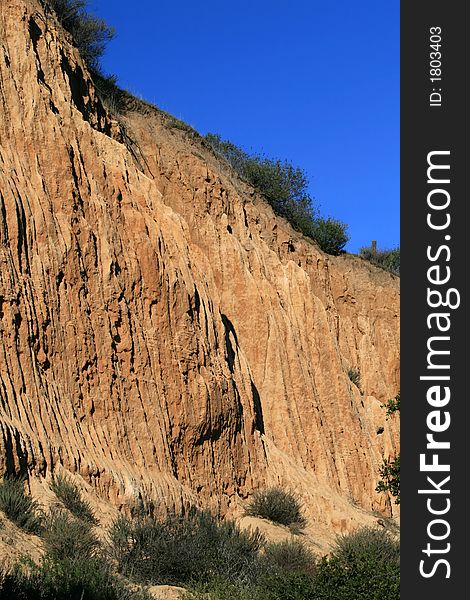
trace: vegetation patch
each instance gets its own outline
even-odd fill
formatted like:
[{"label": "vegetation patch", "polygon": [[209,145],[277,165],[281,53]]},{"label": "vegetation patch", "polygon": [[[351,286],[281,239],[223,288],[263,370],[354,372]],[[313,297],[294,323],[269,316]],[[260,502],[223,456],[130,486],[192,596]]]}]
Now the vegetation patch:
[{"label": "vegetation patch", "polygon": [[242,531],[230,520],[223,521],[207,512],[194,512],[186,517],[172,515],[160,521],[155,517],[153,503],[146,501],[134,511],[131,517],[120,517],[107,530],[107,541],[101,541],[88,521],[78,518],[63,508],[55,508],[44,518],[42,532],[44,553],[38,564],[25,557],[6,573],[0,574],[0,596],[15,600],[151,600],[146,586],[162,584],[179,585],[188,589],[185,600],[384,600],[399,600],[399,543],[384,530],[366,528],[339,538],[332,555],[318,562],[309,550],[297,540],[268,544],[258,532]]},{"label": "vegetation patch", "polygon": [[349,241],[349,236],[347,233],[347,225],[340,221],[331,217],[326,218],[322,217],[317,217],[313,223],[312,234],[306,234],[316,241],[321,249],[328,254],[335,255],[339,255],[348,241]]},{"label": "vegetation patch", "polygon": [[385,531],[371,528],[363,528],[352,534],[339,537],[331,557],[322,559],[319,564],[313,581],[314,585],[314,593],[311,597],[317,600],[385,600],[399,600],[400,592],[399,542]]},{"label": "vegetation patch", "polygon": [[92,71],[91,72],[96,91],[102,103],[109,112],[113,114],[121,114],[127,111],[130,95],[124,90],[117,85],[117,77],[114,75],[105,75],[100,71]]},{"label": "vegetation patch", "polygon": [[111,572],[107,564],[100,558],[78,558],[64,557],[60,559],[52,559],[49,555],[45,555],[39,565],[25,559],[0,579],[0,595],[11,600],[151,600],[151,596],[144,592],[134,591],[116,578]]},{"label": "vegetation patch", "polygon": [[87,12],[87,0],[46,0],[49,5],[54,11],[61,25],[71,34],[74,44],[78,49],[82,58],[86,63],[89,68],[96,71],[100,71],[100,61],[105,51],[107,44],[114,38],[115,30],[107,24],[105,20]]},{"label": "vegetation patch", "polygon": [[386,413],[387,417],[389,417],[395,413],[400,411],[400,392],[398,392],[398,394],[393,399],[389,399],[386,405],[387,412]]},{"label": "vegetation patch", "polygon": [[398,276],[400,275],[400,249],[398,248],[379,250],[374,246],[360,248],[359,256],[368,261]]},{"label": "vegetation patch", "polygon": [[[340,254],[349,239],[346,224],[336,219],[319,215],[308,192],[308,180],[304,171],[285,160],[273,159],[258,153],[249,153],[227,140],[222,140],[220,135],[209,133],[202,139],[217,155],[223,157],[238,174],[262,194],[277,214],[286,218],[295,229],[315,241],[324,252],[333,255]],[[115,32],[105,21],[87,11],[87,0],[44,0],[54,11],[63,27],[71,34],[73,41],[89,69],[94,82],[96,91],[104,106],[109,112],[119,115],[133,106],[143,110],[147,103],[136,103],[132,95],[118,87],[116,76],[104,74],[100,62],[108,43],[113,39]],[[168,128],[181,130],[192,136],[200,137],[195,130],[182,121],[167,113],[159,111],[167,117]]]},{"label": "vegetation patch", "polygon": [[149,594],[131,589],[124,581],[119,579],[113,571],[106,552],[88,523],[74,517],[62,509],[52,511],[44,520],[42,535],[44,546],[44,553],[38,565],[26,557],[16,563],[9,572],[0,577],[0,596],[14,600],[151,600]]},{"label": "vegetation patch", "polygon": [[188,600],[202,600],[203,598],[215,600],[381,600],[398,600],[400,583],[399,554],[399,541],[383,529],[363,528],[351,534],[338,537],[333,553],[317,562],[309,550],[297,541],[266,545],[262,554],[263,559],[257,566],[257,579],[236,581],[223,576],[193,585],[192,590],[186,596]]},{"label": "vegetation patch", "polygon": [[281,573],[274,573],[263,578],[258,586],[255,598],[258,600],[311,600],[316,597],[313,596],[314,590],[314,580],[306,574],[295,571],[286,571]]},{"label": "vegetation patch", "polygon": [[139,583],[153,584],[185,585],[193,581],[205,582],[217,577],[226,577],[233,580],[251,578],[258,560],[258,553],[264,541],[261,534],[242,531],[231,520],[221,521],[208,512],[199,512],[185,518],[171,515],[161,522],[153,516],[138,517],[132,520],[122,517],[118,518],[112,526],[109,534],[111,553],[121,574]]},{"label": "vegetation patch", "polygon": [[360,375],[359,371],[353,368],[349,368],[348,372],[348,376],[351,382],[358,387],[360,386]]},{"label": "vegetation patch", "polygon": [[285,160],[273,159],[257,153],[249,153],[227,140],[222,140],[220,135],[209,133],[203,138],[216,154],[224,158],[239,175],[261,193],[277,214],[287,219],[296,230],[316,241],[322,250],[333,255],[340,254],[349,239],[347,232],[347,225],[331,217],[325,218],[318,215],[308,191],[308,179],[304,171]]},{"label": "vegetation patch", "polygon": [[91,558],[97,554],[99,547],[99,542],[89,523],[83,521],[72,516],[63,509],[53,509],[45,519],[42,537],[49,556],[58,560],[67,556],[76,559],[80,558],[85,559]]},{"label": "vegetation patch", "polygon": [[25,493],[24,485],[24,481],[19,478],[6,476],[0,483],[0,509],[5,515],[10,520],[23,530],[29,533],[40,533],[42,524],[42,517],[40,508],[37,502]]},{"label": "vegetation patch", "polygon": [[[376,491],[380,493],[383,492],[388,493],[395,498],[395,504],[400,504],[400,454],[397,454],[394,458],[384,459],[379,472],[381,479],[376,487]],[[386,410],[387,419],[396,413],[400,413],[400,391],[395,398],[389,400],[385,406]]]},{"label": "vegetation patch", "polygon": [[315,570],[315,558],[311,551],[301,542],[297,540],[288,540],[277,543],[271,543],[266,546],[264,554],[264,559],[267,566],[266,570],[269,572],[283,573],[284,572],[296,572],[306,574],[313,574]]},{"label": "vegetation patch", "polygon": [[295,525],[301,528],[306,527],[306,520],[302,513],[302,507],[300,502],[295,495],[284,490],[280,487],[274,487],[264,490],[259,490],[254,493],[248,505],[245,510],[246,515],[267,519],[275,523],[288,526]]},{"label": "vegetation patch", "polygon": [[118,87],[116,76],[104,74],[101,67],[101,59],[105,52],[107,45],[115,36],[115,30],[103,19],[87,11],[88,0],[45,0],[47,5],[52,8],[64,29],[70,33],[73,41],[90,72],[98,95],[104,106],[112,113],[120,113],[125,111],[127,93]]},{"label": "vegetation patch", "polygon": [[389,492],[395,499],[395,504],[400,504],[400,454],[395,457],[390,459],[384,459],[381,467],[379,470],[379,474],[381,479],[377,485],[376,490],[378,492]]},{"label": "vegetation patch", "polygon": [[93,511],[89,502],[83,499],[82,495],[77,485],[66,477],[59,475],[53,477],[50,487],[56,496],[69,511],[78,518],[92,524],[97,524],[97,521],[93,513]]}]

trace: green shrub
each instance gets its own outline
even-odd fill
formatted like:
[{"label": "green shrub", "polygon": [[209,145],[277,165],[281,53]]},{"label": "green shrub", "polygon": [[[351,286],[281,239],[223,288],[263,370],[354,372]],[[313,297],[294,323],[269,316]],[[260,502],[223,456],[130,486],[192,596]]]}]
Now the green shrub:
[{"label": "green shrub", "polygon": [[369,247],[364,247],[360,249],[359,256],[375,264],[396,275],[400,276],[400,248],[378,250],[373,246]]},{"label": "green shrub", "polygon": [[294,541],[287,540],[277,543],[271,543],[266,546],[264,556],[267,572],[285,572],[285,571],[309,574],[313,573],[315,568],[315,558],[311,551],[302,543],[296,540]]},{"label": "green shrub", "polygon": [[93,80],[97,94],[105,107],[110,113],[119,114],[126,112],[130,95],[119,87],[117,84],[117,77],[113,75],[105,75],[98,71],[92,71]]},{"label": "green shrub", "polygon": [[331,558],[323,558],[317,567],[317,571],[313,579],[315,600],[400,600],[400,590],[399,542],[394,539],[384,530],[369,528],[363,528],[349,535],[339,537]]},{"label": "green shrub", "polygon": [[208,133],[204,136],[203,140],[213,149],[215,153],[223,157],[237,173],[243,177],[246,177],[245,172],[246,165],[250,160],[250,155],[239,147],[227,140],[223,140],[219,134]]},{"label": "green shrub", "polygon": [[32,533],[39,533],[41,529],[42,519],[41,512],[38,503],[30,497],[25,494],[23,479],[6,476],[0,483],[0,508],[8,518],[18,526],[27,532]]},{"label": "green shrub", "polygon": [[286,161],[274,160],[254,154],[245,164],[243,173],[247,180],[256,188],[260,190],[277,213],[291,219],[293,225],[302,226],[302,216],[308,223],[313,217],[313,209],[311,205],[311,200],[306,190],[308,184],[306,176],[300,168],[294,167]]},{"label": "green shrub", "polygon": [[314,586],[313,579],[309,576],[303,573],[297,572],[285,572],[275,574],[262,578],[256,590],[254,597],[258,600],[316,600],[316,596],[314,596]]},{"label": "green shrub", "polygon": [[111,555],[116,562],[120,572],[140,583],[184,585],[194,580],[202,582],[210,580],[217,576],[229,577],[235,580],[252,577],[258,563],[258,552],[264,540],[258,532],[253,533],[241,531],[233,521],[220,521],[209,513],[203,512],[186,517],[169,516],[161,522],[152,516],[136,518],[132,521],[124,517],[118,518],[113,524],[109,533]]},{"label": "green shrub", "polygon": [[124,91],[117,86],[117,78],[113,75],[104,75],[101,69],[100,61],[106,49],[107,44],[114,38],[115,30],[107,24],[105,20],[87,12],[88,0],[45,0],[54,11],[63,27],[71,34],[74,44],[78,48],[80,55],[89,68],[97,93],[103,104],[110,112],[117,114],[124,112],[126,105],[125,101],[126,95]]},{"label": "green shrub", "polygon": [[285,571],[261,575],[256,582],[249,585],[244,585],[225,578],[216,578],[207,583],[196,583],[188,593],[184,596],[184,600],[313,600],[313,579],[307,575],[299,572]]},{"label": "green shrub", "polygon": [[238,174],[255,188],[260,191],[276,213],[286,218],[296,230],[316,241],[322,250],[330,254],[339,254],[349,239],[346,225],[332,218],[325,219],[317,216],[312,199],[308,192],[308,178],[302,169],[294,166],[287,161],[272,159],[256,153],[250,154],[229,141],[223,140],[220,135],[209,133],[204,137],[205,142],[218,154],[225,158],[230,165]]},{"label": "green shrub", "polygon": [[367,564],[372,567],[375,564],[379,565],[390,564],[395,566],[399,566],[400,553],[399,542],[386,531],[382,529],[370,527],[363,527],[350,534],[338,536],[333,554],[338,558],[347,564]]},{"label": "green shrub", "polygon": [[66,477],[59,475],[53,477],[50,487],[56,496],[69,511],[78,518],[93,524],[97,524],[97,521],[93,513],[90,503],[82,498],[82,495],[77,485]]},{"label": "green shrub", "polygon": [[305,574],[294,572],[284,572],[261,576],[256,584],[245,586],[235,583],[227,579],[216,579],[206,584],[196,584],[191,591],[184,596],[184,600],[314,600],[313,591],[313,579]]},{"label": "green shrub", "polygon": [[287,492],[279,487],[275,487],[265,490],[255,491],[245,511],[245,515],[264,518],[276,523],[289,526],[296,523],[299,527],[305,527],[306,521],[302,514],[302,508],[298,499],[291,493]]},{"label": "green shrub", "polygon": [[81,56],[90,68],[99,72],[99,62],[105,51],[107,43],[114,38],[115,32],[103,19],[86,12],[87,0],[46,0],[54,10],[61,24],[72,36],[73,40],[79,51]]},{"label": "green shrub", "polygon": [[353,368],[349,368],[348,372],[348,376],[351,382],[358,387],[359,387],[360,383],[360,375],[359,371],[358,371]]},{"label": "green shrub", "polygon": [[347,233],[347,225],[331,217],[326,218],[320,217],[315,220],[312,237],[313,237],[323,251],[332,255],[339,255],[350,238]]},{"label": "green shrub", "polygon": [[30,561],[17,564],[0,582],[0,597],[10,600],[151,600],[151,596],[144,592],[132,591],[122,582],[116,579],[103,559],[98,558],[73,560],[69,558],[53,559],[45,555],[38,566]]},{"label": "green shrub", "polygon": [[389,492],[395,499],[395,504],[400,504],[400,453],[394,459],[384,459],[384,460],[378,474],[381,476],[381,480],[376,487],[376,492]]},{"label": "green shrub", "polygon": [[93,533],[89,524],[74,517],[63,510],[54,510],[45,518],[42,534],[45,552],[38,564],[27,558],[16,564],[0,583],[0,596],[15,600],[131,600],[150,600],[149,595],[142,593],[131,593],[121,580],[117,579],[99,541]]},{"label": "green shrub", "polygon": [[59,559],[67,557],[74,559],[80,558],[87,559],[91,558],[96,555],[99,549],[99,542],[92,530],[89,523],[76,518],[70,515],[64,510],[59,509],[51,511],[44,521],[44,530],[42,534],[45,548],[49,556],[55,559]]},{"label": "green shrub", "polygon": [[[376,491],[380,493],[381,492],[390,493],[395,499],[395,504],[400,504],[400,453],[392,459],[384,459],[381,467],[379,473],[381,480],[376,487]],[[400,413],[400,391],[394,399],[389,399],[386,405],[386,411],[387,419],[397,412]]]},{"label": "green shrub", "polygon": [[313,209],[311,199],[307,192],[308,182],[306,175],[299,167],[295,167],[287,161],[274,160],[258,154],[249,154],[229,141],[223,141],[219,135],[209,133],[204,138],[215,151],[226,159],[234,170],[262,193],[277,213],[288,218],[294,217],[296,207],[298,213],[297,217],[300,224],[300,215],[305,213],[305,217],[309,220],[313,218]]},{"label": "green shrub", "polygon": [[240,584],[239,582],[233,582],[227,578],[217,577],[208,582],[195,582],[191,585],[191,589],[183,596],[183,600],[255,600],[255,592],[253,587]]},{"label": "green shrub", "polygon": [[387,410],[386,414],[388,418],[389,417],[396,412],[400,412],[400,391],[396,396],[395,398],[391,399],[389,399],[386,405]]}]

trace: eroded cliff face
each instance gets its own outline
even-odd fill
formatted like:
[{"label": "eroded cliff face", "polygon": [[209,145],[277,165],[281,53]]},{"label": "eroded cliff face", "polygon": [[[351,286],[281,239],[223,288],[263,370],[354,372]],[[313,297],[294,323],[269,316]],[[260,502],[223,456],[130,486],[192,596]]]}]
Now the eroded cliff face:
[{"label": "eroded cliff face", "polygon": [[[202,141],[150,106],[137,102],[125,117],[112,118],[98,100],[86,67],[51,13],[46,14],[39,0],[1,0],[0,21],[0,472],[27,469],[34,478],[48,477],[57,464],[77,474],[101,497],[120,507],[144,493],[171,510],[195,503],[234,514],[253,489],[278,483],[301,494],[312,527],[335,533],[372,520],[371,510],[389,514],[394,506],[375,490],[380,462],[398,449],[397,420],[387,420],[382,405],[399,391],[399,280],[354,256],[328,257],[295,231],[205,147]],[[360,389],[349,380],[348,368],[360,371]]]}]

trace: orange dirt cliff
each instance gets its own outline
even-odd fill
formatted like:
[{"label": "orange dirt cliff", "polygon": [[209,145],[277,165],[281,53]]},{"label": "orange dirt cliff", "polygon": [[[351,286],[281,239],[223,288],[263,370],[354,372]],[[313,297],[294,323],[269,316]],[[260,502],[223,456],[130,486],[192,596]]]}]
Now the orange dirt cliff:
[{"label": "orange dirt cliff", "polygon": [[[2,0],[0,7],[0,474],[26,471],[38,491],[56,468],[69,470],[98,501],[120,508],[145,495],[169,511],[194,504],[236,516],[253,490],[278,484],[301,495],[312,535],[324,540],[397,511],[394,501],[375,491],[382,459],[398,452],[398,418],[387,419],[383,404],[399,392],[399,278],[352,255],[328,256],[276,215],[263,199],[218,159],[197,134],[148,104],[128,98],[128,112],[119,117],[108,112],[99,99],[88,71],[67,34],[39,0]],[[350,368],[361,373],[358,386],[349,379]]]}]

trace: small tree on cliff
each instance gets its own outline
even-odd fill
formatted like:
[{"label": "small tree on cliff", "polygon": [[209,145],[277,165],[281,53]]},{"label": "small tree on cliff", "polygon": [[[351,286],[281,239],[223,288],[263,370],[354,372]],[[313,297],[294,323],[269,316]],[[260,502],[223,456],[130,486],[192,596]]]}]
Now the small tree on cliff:
[{"label": "small tree on cliff", "polygon": [[115,33],[114,29],[107,24],[105,20],[86,12],[87,0],[47,0],[47,2],[53,9],[62,25],[72,36],[81,56],[87,64],[90,69],[100,72],[100,60],[104,53],[108,42],[114,37]]},{"label": "small tree on cliff", "polygon": [[111,112],[120,113],[125,111],[124,93],[117,84],[117,77],[113,75],[107,75],[103,73],[100,63],[108,42],[112,40],[115,34],[114,28],[110,27],[105,20],[87,12],[87,0],[44,0],[54,11],[63,28],[71,34],[75,45],[78,49],[82,58],[87,65],[93,80],[97,94],[106,108]]},{"label": "small tree on cliff", "polygon": [[[384,459],[379,472],[381,479],[376,488],[376,492],[389,492],[395,499],[395,503],[400,505],[400,454],[399,454],[392,459]],[[386,406],[387,408],[387,418],[400,411],[400,391],[395,398],[389,400]]]}]

